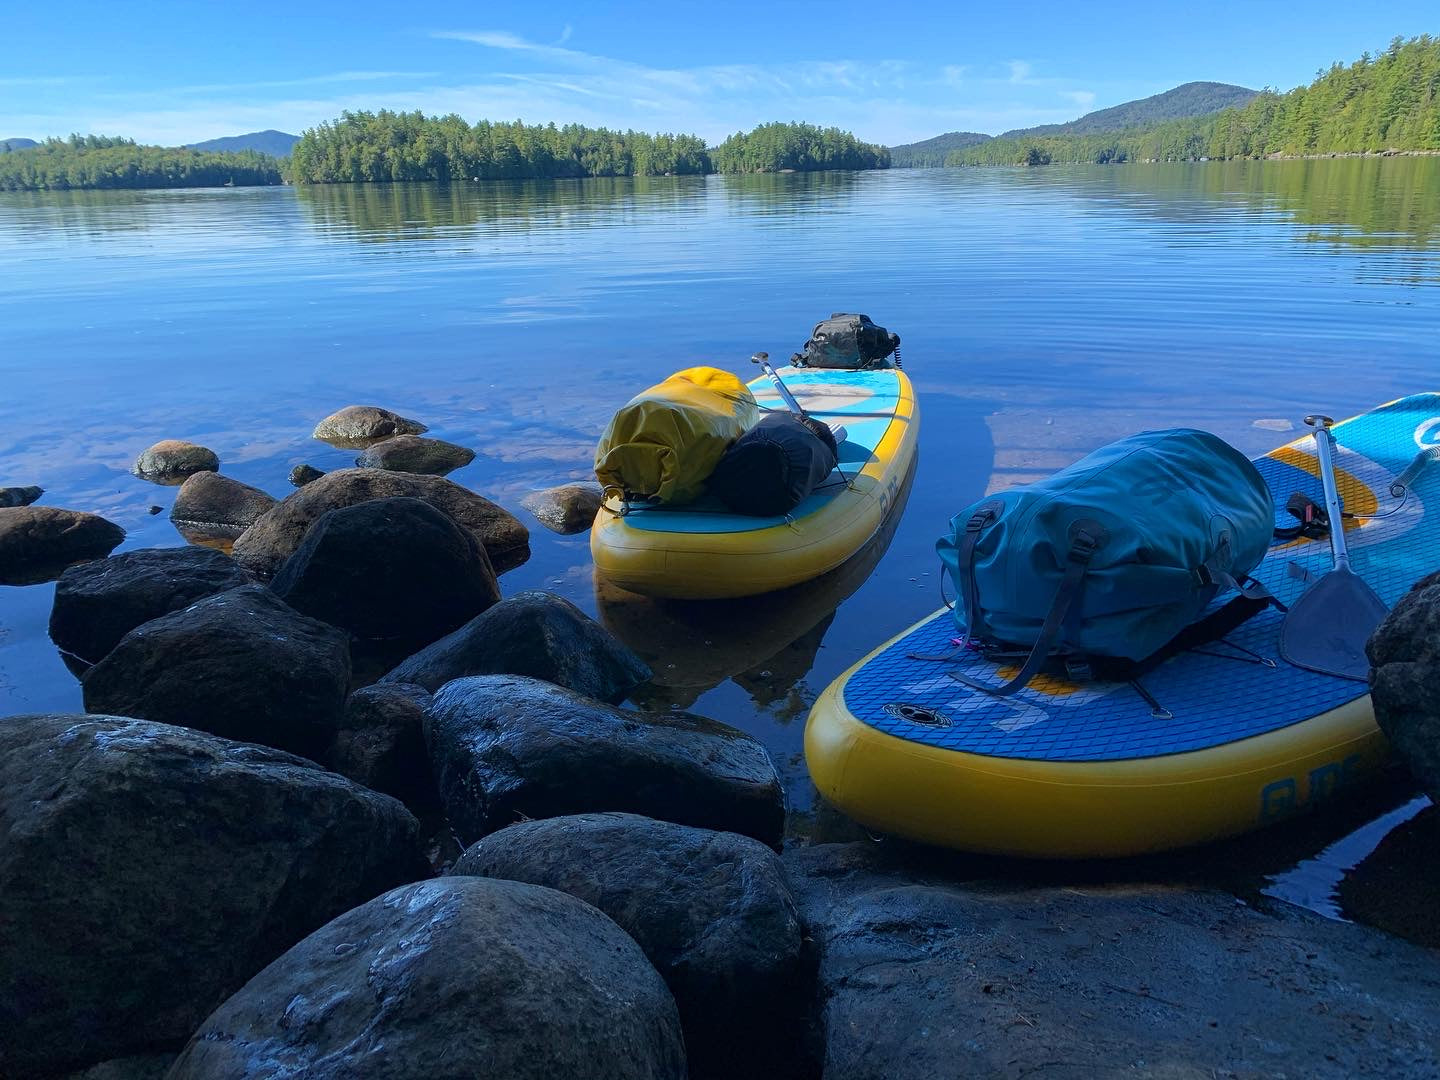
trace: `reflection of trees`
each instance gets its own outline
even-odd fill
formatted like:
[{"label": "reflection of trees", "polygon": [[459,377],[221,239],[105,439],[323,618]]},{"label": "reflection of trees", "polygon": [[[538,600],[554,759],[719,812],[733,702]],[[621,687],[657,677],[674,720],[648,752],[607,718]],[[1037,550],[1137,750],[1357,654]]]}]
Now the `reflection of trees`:
[{"label": "reflection of trees", "polygon": [[799,213],[832,211],[836,200],[853,196],[867,175],[873,176],[882,174],[847,171],[824,171],[785,174],[769,173],[728,175],[711,182],[719,184],[733,211],[748,214],[780,214],[791,216]]}]

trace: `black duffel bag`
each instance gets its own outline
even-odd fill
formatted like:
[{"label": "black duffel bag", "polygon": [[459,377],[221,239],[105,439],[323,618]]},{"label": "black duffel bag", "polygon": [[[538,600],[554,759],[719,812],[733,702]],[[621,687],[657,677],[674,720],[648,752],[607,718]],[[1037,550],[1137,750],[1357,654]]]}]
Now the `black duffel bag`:
[{"label": "black duffel bag", "polygon": [[883,361],[898,349],[900,337],[873,323],[866,314],[835,313],[828,319],[817,324],[801,352],[794,354],[791,361],[794,366],[839,369],[861,369],[881,366]]},{"label": "black duffel bag", "polygon": [[757,516],[778,516],[789,512],[817,488],[838,464],[838,451],[833,433],[823,422],[791,413],[771,412],[732,445],[706,481],[706,489],[735,513]]}]

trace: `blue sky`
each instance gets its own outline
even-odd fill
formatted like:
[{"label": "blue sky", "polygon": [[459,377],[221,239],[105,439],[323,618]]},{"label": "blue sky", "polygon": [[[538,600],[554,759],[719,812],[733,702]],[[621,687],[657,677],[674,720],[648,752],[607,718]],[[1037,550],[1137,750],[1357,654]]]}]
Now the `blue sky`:
[{"label": "blue sky", "polygon": [[1289,88],[1312,79],[1317,68],[1382,48],[1392,36],[1440,31],[1437,2],[1374,2],[1148,2],[870,3],[686,2],[416,4],[256,2],[65,2],[10,4],[0,21],[0,138],[94,132],[174,145],[270,127],[296,132],[348,109],[389,107],[488,118],[693,132],[712,140],[768,120],[800,119],[843,127],[869,140],[893,145],[956,129],[990,132],[1063,120],[1197,79]]}]

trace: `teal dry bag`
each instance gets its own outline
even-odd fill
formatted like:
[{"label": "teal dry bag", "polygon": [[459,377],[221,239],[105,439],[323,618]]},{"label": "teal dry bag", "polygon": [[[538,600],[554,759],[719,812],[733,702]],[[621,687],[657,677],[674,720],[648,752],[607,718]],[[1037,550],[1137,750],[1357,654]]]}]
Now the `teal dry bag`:
[{"label": "teal dry bag", "polygon": [[1018,676],[1003,686],[980,686],[996,694],[1020,689],[1054,657],[1115,658],[1138,663],[1154,656],[1199,618],[1219,592],[1237,588],[1259,602],[1264,590],[1241,584],[1267,553],[1274,527],[1273,496],[1252,462],[1215,435],[1190,428],[1140,433],[1101,448],[1049,478],[986,497],[951,519],[949,534],[938,541],[937,551],[958,593],[954,617],[969,642],[1030,652]]}]

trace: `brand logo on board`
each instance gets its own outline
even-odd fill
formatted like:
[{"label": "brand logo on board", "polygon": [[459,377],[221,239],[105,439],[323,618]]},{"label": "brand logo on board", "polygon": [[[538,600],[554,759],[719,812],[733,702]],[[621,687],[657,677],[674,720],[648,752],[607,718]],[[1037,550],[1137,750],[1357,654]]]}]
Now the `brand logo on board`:
[{"label": "brand logo on board", "polygon": [[1433,417],[1421,423],[1414,432],[1414,440],[1420,448],[1424,449],[1434,446],[1440,445],[1440,417]]}]

